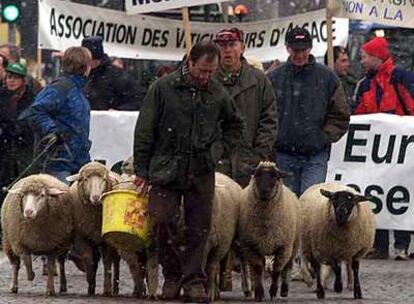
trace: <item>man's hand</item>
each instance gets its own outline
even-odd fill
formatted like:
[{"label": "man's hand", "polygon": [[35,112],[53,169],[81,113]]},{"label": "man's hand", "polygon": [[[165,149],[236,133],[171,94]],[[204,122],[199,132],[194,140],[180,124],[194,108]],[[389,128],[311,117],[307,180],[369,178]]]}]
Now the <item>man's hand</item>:
[{"label": "man's hand", "polygon": [[139,195],[147,195],[148,191],[148,187],[149,185],[148,180],[137,176],[134,181],[134,183],[136,187],[136,191],[137,191]]}]

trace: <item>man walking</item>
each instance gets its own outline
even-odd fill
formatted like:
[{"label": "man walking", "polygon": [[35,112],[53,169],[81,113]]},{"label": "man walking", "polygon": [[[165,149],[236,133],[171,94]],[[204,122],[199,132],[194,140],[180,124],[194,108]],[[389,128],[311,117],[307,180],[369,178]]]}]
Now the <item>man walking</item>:
[{"label": "man walking", "polygon": [[[181,288],[184,287],[184,300],[188,302],[207,302],[205,266],[207,257],[205,250],[210,227],[212,202],[215,184],[215,165],[211,153],[211,146],[216,141],[218,124],[220,120],[226,149],[231,151],[241,140],[243,129],[243,122],[236,113],[234,102],[219,83],[210,78],[217,68],[219,59],[219,50],[213,42],[202,41],[194,45],[188,57],[178,70],[159,79],[151,86],[142,106],[135,130],[134,153],[134,167],[139,191],[144,192],[150,183],[149,200],[149,215],[153,223],[157,249],[165,280],[162,291],[163,300],[172,300],[178,298]],[[177,225],[181,201],[183,203],[185,227],[184,231],[185,247],[180,247],[177,238]]]},{"label": "man walking", "polygon": [[333,71],[324,65],[316,63],[315,58],[310,54],[312,46],[312,39],[309,32],[302,28],[295,28],[288,33],[286,42],[289,55],[288,61],[268,74],[273,86],[278,103],[278,118],[279,126],[275,149],[275,158],[280,169],[293,174],[284,180],[285,184],[299,196],[309,187],[315,184],[324,182],[326,177],[329,148],[332,143],[338,141],[347,131],[350,119],[344,93],[337,77]]}]

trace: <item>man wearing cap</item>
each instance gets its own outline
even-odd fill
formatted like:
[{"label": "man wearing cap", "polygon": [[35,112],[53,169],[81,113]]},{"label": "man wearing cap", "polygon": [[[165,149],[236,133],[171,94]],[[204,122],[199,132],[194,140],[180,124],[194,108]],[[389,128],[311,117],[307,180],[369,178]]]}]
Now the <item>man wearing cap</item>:
[{"label": "man wearing cap", "polygon": [[[271,84],[264,72],[250,65],[243,55],[245,48],[243,32],[236,28],[219,30],[214,39],[220,50],[220,65],[214,76],[225,88],[235,101],[237,109],[246,122],[246,136],[243,145],[230,156],[221,144],[217,142],[213,150],[219,160],[218,165],[218,170],[230,176],[243,187],[247,186],[254,170],[261,160],[270,159],[273,146],[276,138],[277,124],[276,101]],[[223,260],[220,281],[220,290],[232,290],[230,264],[224,274],[225,259]],[[226,263],[231,264],[231,259]]]},{"label": "man wearing cap", "polygon": [[[33,132],[30,127],[28,120],[23,117],[25,112],[31,105],[35,97],[36,93],[26,84],[25,79],[27,72],[26,66],[16,62],[8,65],[5,70],[5,84],[0,90],[0,184],[0,188],[9,186],[22,172],[32,160],[33,148]],[[0,191],[0,205],[3,201],[5,192]]]},{"label": "man wearing cap", "polygon": [[113,65],[109,57],[104,51],[102,37],[98,36],[93,36],[82,39],[82,46],[89,49],[93,58],[91,67],[92,69],[85,88],[86,94],[91,106],[91,110],[126,110],[128,111],[140,109],[145,93],[143,88],[128,72]]},{"label": "man wearing cap", "polygon": [[279,126],[274,156],[280,169],[293,173],[290,177],[285,178],[284,183],[299,196],[309,187],[315,184],[324,182],[326,177],[329,148],[332,143],[338,141],[347,131],[350,119],[345,94],[338,78],[333,70],[316,62],[314,57],[310,54],[312,46],[312,39],[309,32],[305,29],[297,27],[287,33],[286,40],[287,50],[289,54],[288,61],[268,74],[273,86],[278,102],[278,118]]},{"label": "man wearing cap", "polygon": [[[376,37],[362,45],[361,50],[361,62],[367,73],[365,77],[359,82],[356,95],[356,103],[354,107],[354,114],[385,113],[400,115],[414,115],[414,73],[409,72],[395,67],[389,49],[387,40],[382,37]],[[378,258],[385,259],[389,257],[389,232],[386,230],[377,230],[374,245],[374,249],[368,256],[372,258]],[[408,249],[410,245],[410,231],[394,231],[395,244],[394,244],[396,259],[403,260],[407,260]]]},{"label": "man wearing cap", "polygon": [[236,28],[220,30],[216,35],[214,40],[220,50],[220,65],[214,76],[225,88],[234,99],[237,109],[246,122],[246,137],[243,147],[233,155],[229,155],[224,152],[220,159],[221,170],[231,176],[243,187],[247,186],[250,180],[251,175],[259,162],[270,158],[276,136],[277,126],[276,101],[271,84],[264,73],[258,69],[251,66],[243,56],[245,48],[243,40],[243,32]]}]

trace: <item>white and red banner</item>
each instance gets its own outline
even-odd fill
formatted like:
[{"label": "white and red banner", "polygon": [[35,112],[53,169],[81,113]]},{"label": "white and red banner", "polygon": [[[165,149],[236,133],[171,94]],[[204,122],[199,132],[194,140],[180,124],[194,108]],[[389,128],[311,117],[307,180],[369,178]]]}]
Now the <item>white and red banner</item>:
[{"label": "white and red banner", "polygon": [[[39,0],[39,48],[63,51],[72,46],[80,46],[83,37],[98,35],[103,37],[105,52],[112,56],[135,59],[168,60],[181,60],[185,52],[185,43],[183,26],[181,20],[176,20],[139,15],[129,16],[124,12],[73,3],[67,1],[45,0]],[[191,22],[191,38],[193,44],[201,40],[213,38],[215,33],[226,27],[238,26],[245,32],[246,56],[256,58],[263,62],[278,59],[284,62],[288,56],[285,45],[285,34],[292,28],[298,26],[308,28],[313,38],[313,45],[312,54],[317,57],[324,56],[327,48],[327,33],[325,9],[304,14],[272,20],[234,24]],[[346,45],[348,38],[348,19],[334,19],[333,29],[334,45]]]},{"label": "white and red banner", "polygon": [[328,0],[328,8],[331,12],[333,16],[352,19],[364,20],[372,22],[400,27],[414,28],[414,1],[410,0],[379,1],[377,0]]},{"label": "white and red banner", "polygon": [[227,0],[212,1],[214,0],[125,0],[125,8],[127,14],[135,14],[151,12],[160,11],[178,8],[203,5],[212,3],[216,3],[225,1]]}]

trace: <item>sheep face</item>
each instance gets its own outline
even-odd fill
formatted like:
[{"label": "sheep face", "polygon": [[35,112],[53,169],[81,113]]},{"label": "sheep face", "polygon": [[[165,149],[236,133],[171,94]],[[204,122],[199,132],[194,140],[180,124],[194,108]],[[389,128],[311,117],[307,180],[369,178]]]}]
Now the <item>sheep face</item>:
[{"label": "sheep face", "polygon": [[33,220],[40,216],[48,211],[48,202],[51,198],[51,197],[60,195],[66,193],[66,191],[60,189],[54,188],[49,188],[42,186],[28,185],[30,186],[23,187],[19,189],[14,189],[10,190],[11,193],[20,195],[21,199],[20,203],[22,213],[24,218],[28,220]]},{"label": "sheep face", "polygon": [[89,172],[82,172],[78,174],[73,175],[67,178],[67,180],[72,181],[77,181],[81,189],[88,201],[83,201],[87,203],[89,202],[93,205],[99,205],[101,202],[101,197],[106,190],[110,187],[110,183],[109,178],[107,171],[91,171]]},{"label": "sheep face", "polygon": [[[281,171],[277,169],[274,163],[267,162],[263,163],[260,163],[254,174],[254,187],[256,196],[259,200],[263,202],[267,202],[273,199],[277,195],[281,188],[282,180],[283,178],[288,176],[288,173]],[[274,165],[267,165],[272,164]]]},{"label": "sheep face", "polygon": [[359,202],[366,201],[369,199],[362,195],[357,194],[347,191],[342,191],[332,192],[322,189],[320,191],[322,195],[328,198],[331,204],[333,211],[335,215],[335,219],[338,226],[342,226],[356,217],[357,213],[357,206]]}]

